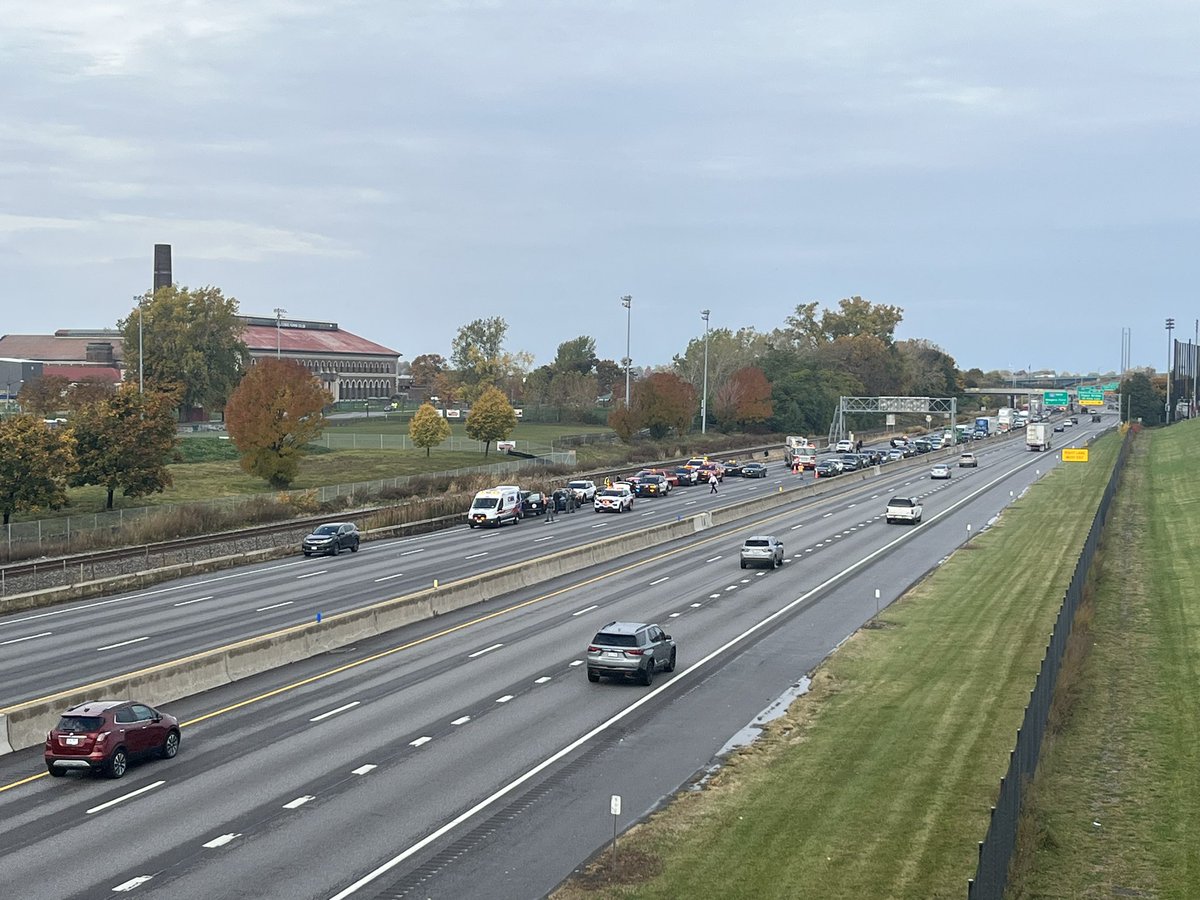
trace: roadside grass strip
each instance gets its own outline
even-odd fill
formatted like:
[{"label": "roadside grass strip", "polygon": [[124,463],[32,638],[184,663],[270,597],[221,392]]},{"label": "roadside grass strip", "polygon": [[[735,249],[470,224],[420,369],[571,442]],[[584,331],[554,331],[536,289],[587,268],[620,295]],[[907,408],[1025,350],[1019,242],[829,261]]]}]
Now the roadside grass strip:
[{"label": "roadside grass strip", "polygon": [[1119,447],[1120,436],[1112,435],[1093,445],[1090,464],[1052,471],[984,532],[847,641],[814,672],[811,691],[793,703],[786,715],[770,723],[757,743],[735,752],[701,790],[686,791],[623,838],[622,864],[612,873],[606,852],[553,896],[557,900],[603,897],[840,898],[964,898],[989,817],[1058,610]]},{"label": "roadside grass strip", "polygon": [[1196,835],[1200,812],[1200,604],[1196,583],[1200,577],[1200,490],[1195,457],[1200,424],[1190,422],[1139,436],[1110,521],[1092,601],[1076,617],[1080,639],[1070,651],[1048,736],[1023,822],[1010,897],[1194,897],[1200,895],[1200,842]]}]

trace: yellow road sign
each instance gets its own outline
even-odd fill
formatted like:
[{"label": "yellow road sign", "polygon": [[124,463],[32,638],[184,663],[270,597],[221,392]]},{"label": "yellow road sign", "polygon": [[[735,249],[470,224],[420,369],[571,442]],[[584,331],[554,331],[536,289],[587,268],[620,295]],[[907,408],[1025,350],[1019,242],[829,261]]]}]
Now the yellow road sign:
[{"label": "yellow road sign", "polygon": [[1088,462],[1088,454],[1089,452],[1087,448],[1064,448],[1062,451],[1062,460],[1065,462]]}]

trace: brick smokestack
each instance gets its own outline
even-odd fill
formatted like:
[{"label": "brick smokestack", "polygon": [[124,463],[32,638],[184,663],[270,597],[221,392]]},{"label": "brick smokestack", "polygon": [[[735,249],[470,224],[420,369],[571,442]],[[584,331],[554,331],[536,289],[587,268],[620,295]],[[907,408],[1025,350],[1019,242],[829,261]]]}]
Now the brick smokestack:
[{"label": "brick smokestack", "polygon": [[173,285],[172,271],[171,244],[154,244],[154,253],[153,287],[155,291],[162,287]]}]

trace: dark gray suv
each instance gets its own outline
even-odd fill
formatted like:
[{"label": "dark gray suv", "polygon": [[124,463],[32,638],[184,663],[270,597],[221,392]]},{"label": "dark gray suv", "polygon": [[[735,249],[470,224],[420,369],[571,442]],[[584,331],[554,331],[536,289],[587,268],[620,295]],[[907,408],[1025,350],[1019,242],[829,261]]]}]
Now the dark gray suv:
[{"label": "dark gray suv", "polygon": [[652,624],[613,621],[597,632],[587,649],[587,676],[589,681],[598,682],[602,675],[617,677],[634,677],[644,685],[650,686],[657,671],[673,672],[676,665],[676,645],[670,635],[664,633],[660,626]]}]

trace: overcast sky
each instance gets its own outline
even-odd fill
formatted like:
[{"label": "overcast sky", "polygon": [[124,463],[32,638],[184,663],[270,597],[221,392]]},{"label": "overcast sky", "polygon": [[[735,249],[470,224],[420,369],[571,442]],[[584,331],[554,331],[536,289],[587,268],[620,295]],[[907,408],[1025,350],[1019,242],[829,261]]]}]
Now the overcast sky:
[{"label": "overcast sky", "polygon": [[561,341],[588,333],[603,357],[624,357],[627,319],[619,297],[631,294],[634,364],[664,364],[704,330],[699,310],[710,308],[712,327],[778,327],[797,304],[857,295],[905,310],[897,337],[931,339],[965,367],[1105,371],[1119,367],[1122,327],[1131,327],[1133,365],[1166,366],[1168,315],[1184,340],[1194,333],[1200,253],[1200,12],[1191,0],[1060,2],[661,2],[228,0],[98,0],[68,4],[8,0],[0,23],[0,334],[112,325],[151,282],[153,243],[172,243],[177,284],[219,286],[248,313],[328,320],[406,354],[447,353],[459,325],[497,314],[510,324],[508,347],[547,362]]}]

